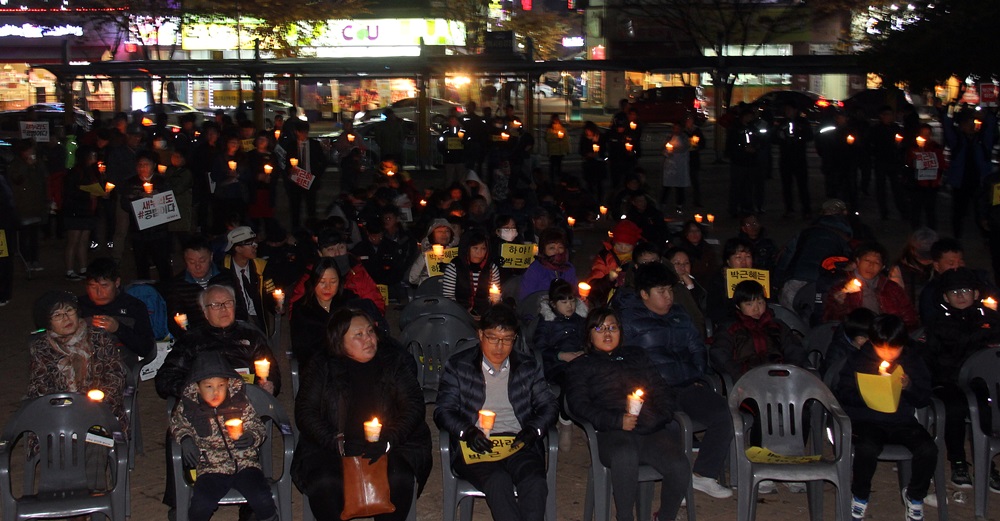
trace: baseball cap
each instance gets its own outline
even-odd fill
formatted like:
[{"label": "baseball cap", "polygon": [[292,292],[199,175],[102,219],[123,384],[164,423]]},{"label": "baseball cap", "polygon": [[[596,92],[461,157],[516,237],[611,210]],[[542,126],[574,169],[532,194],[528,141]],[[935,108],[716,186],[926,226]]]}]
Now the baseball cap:
[{"label": "baseball cap", "polygon": [[230,251],[238,244],[245,241],[251,240],[256,238],[256,235],[249,226],[240,226],[231,230],[227,235],[227,244],[226,251]]}]

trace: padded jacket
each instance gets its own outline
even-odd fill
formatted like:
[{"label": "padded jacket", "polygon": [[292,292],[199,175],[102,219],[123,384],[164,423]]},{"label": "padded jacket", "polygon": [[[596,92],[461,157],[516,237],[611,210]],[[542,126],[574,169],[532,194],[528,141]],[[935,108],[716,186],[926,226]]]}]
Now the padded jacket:
[{"label": "padded jacket", "polygon": [[909,384],[902,392],[897,410],[891,414],[875,411],[867,406],[858,388],[856,373],[879,374],[879,366],[882,361],[875,352],[873,345],[869,342],[849,356],[833,387],[836,397],[853,423],[858,421],[881,424],[898,424],[917,423],[914,415],[915,409],[931,404],[931,377],[926,365],[918,354],[913,344],[908,344],[889,370],[894,373],[896,365],[900,365],[909,379]]},{"label": "padded jacket", "polygon": [[678,306],[672,306],[666,315],[659,315],[648,309],[637,294],[631,293],[622,297],[622,308],[620,312],[624,331],[623,344],[641,347],[645,350],[653,365],[671,386],[683,387],[703,377],[707,367],[707,351],[700,334],[696,329],[687,313]]}]

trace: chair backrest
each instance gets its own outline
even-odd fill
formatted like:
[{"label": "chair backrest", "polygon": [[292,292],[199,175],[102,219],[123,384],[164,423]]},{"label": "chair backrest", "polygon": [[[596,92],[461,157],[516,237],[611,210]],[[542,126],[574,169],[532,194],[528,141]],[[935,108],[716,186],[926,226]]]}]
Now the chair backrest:
[{"label": "chair backrest", "polygon": [[415,298],[426,297],[430,296],[435,297],[439,297],[443,296],[443,277],[439,276],[431,277],[423,281],[417,288],[415,294]]},{"label": "chair backrest", "polygon": [[518,302],[516,311],[518,319],[521,324],[522,331],[527,331],[538,318],[539,308],[542,298],[548,295],[548,291],[538,291],[526,296],[522,301]]},{"label": "chair backrest", "polygon": [[806,336],[809,332],[809,327],[802,319],[800,316],[777,303],[769,303],[768,306],[774,314],[776,319],[782,322],[788,327],[802,336]]},{"label": "chair backrest", "polygon": [[410,324],[402,331],[401,338],[406,349],[414,356],[418,366],[418,379],[422,389],[436,391],[438,387],[438,381],[446,361],[454,353],[458,351],[458,345],[465,340],[477,338],[477,332],[471,325],[459,318],[449,315],[430,315],[420,317]]},{"label": "chair backrest", "polygon": [[442,296],[426,296],[416,298],[405,306],[400,315],[399,322],[399,326],[401,330],[418,318],[430,315],[449,315],[463,319],[471,325],[472,319],[468,311],[457,303]]},{"label": "chair backrest", "polygon": [[4,429],[2,441],[6,447],[12,447],[23,434],[30,432],[37,436],[39,454],[38,493],[87,490],[86,460],[84,453],[89,433],[95,433],[113,443],[114,450],[127,451],[120,423],[107,404],[94,401],[80,393],[59,393],[37,397],[24,402],[19,410],[9,419]]},{"label": "chair backrest", "polygon": [[958,378],[958,385],[964,389],[973,389],[988,392],[988,400],[979,402],[981,407],[987,404],[990,409],[990,415],[991,420],[990,433],[1000,432],[1000,384],[1000,347],[991,347],[979,351],[970,356],[963,364],[960,370]]},{"label": "chair backrest", "polygon": [[818,403],[828,409],[830,404],[839,404],[832,393],[820,379],[805,369],[789,365],[765,365],[750,370],[737,381],[729,393],[729,405],[731,410],[735,410],[745,403],[753,403],[757,408],[761,425],[762,446],[785,456],[799,456],[808,454],[804,434],[810,427],[803,424],[808,407],[813,403]]},{"label": "chair backrest", "polygon": [[294,427],[288,415],[276,398],[259,386],[249,384],[244,386],[248,398],[265,426],[266,438],[260,446],[260,461],[263,473],[269,478],[273,478],[273,460],[272,456],[273,446],[271,439],[273,428],[277,427],[282,434],[290,434],[294,437]]},{"label": "chair backrest", "polygon": [[519,294],[522,275],[518,275],[511,277],[501,284],[501,289],[502,295],[516,299]]},{"label": "chair backrest", "polygon": [[810,369],[819,369],[822,365],[828,349],[834,337],[835,333],[841,322],[828,322],[816,326],[810,330],[803,340],[803,345],[807,351],[807,357]]}]

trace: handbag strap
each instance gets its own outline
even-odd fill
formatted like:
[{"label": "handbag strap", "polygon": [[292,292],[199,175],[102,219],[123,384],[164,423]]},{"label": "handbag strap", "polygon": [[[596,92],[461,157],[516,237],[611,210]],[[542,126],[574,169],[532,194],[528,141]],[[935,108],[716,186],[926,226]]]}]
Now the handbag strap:
[{"label": "handbag strap", "polygon": [[345,457],[344,444],[344,440],[346,405],[347,404],[342,393],[338,398],[338,408],[337,412],[338,418],[338,431],[336,435],[338,452],[341,457]]}]

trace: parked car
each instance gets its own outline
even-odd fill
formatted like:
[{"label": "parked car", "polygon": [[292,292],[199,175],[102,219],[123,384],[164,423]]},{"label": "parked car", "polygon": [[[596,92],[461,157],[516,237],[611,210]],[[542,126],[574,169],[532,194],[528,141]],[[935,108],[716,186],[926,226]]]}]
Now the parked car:
[{"label": "parked car", "polygon": [[167,103],[156,103],[145,106],[142,110],[148,116],[151,121],[155,121],[155,115],[162,112],[167,114],[168,122],[170,124],[181,126],[180,117],[190,114],[194,116],[194,121],[196,126],[200,126],[205,118],[203,113],[187,103],[179,102],[169,102]]},{"label": "parked car", "polygon": [[850,114],[855,114],[858,110],[863,111],[865,117],[873,121],[877,119],[880,108],[887,105],[894,107],[897,113],[908,107],[913,110],[912,100],[908,92],[895,88],[888,89],[867,89],[859,92],[844,100],[844,109]]},{"label": "parked car", "polygon": [[[379,147],[373,138],[375,130],[385,123],[381,120],[371,120],[355,124],[353,133],[360,138],[360,142],[365,150],[364,163],[366,167],[373,168],[379,164],[381,156]],[[417,123],[408,119],[402,119],[405,134],[403,146],[404,151],[402,161],[404,165],[416,164],[417,152]],[[440,133],[431,126],[429,141],[431,149],[432,164],[437,165],[442,164],[443,160],[436,146]],[[330,158],[332,163],[339,165],[340,159],[331,143],[343,133],[342,129],[327,134],[321,135],[319,139],[329,142]]]},{"label": "parked car", "polygon": [[[48,135],[51,136],[55,130],[65,128],[65,116],[63,111],[48,110],[35,110],[33,116],[29,116],[29,112],[25,110],[9,111],[0,112],[0,140],[11,142],[23,138],[20,122],[32,120],[48,122]],[[92,121],[89,116],[83,116],[77,115],[75,119],[78,126],[84,130],[88,130]],[[36,141],[41,141],[46,138],[36,138]]]},{"label": "parked car", "polygon": [[[60,102],[56,103],[38,103],[29,106],[24,110],[35,109],[36,113],[43,112],[49,113],[49,112],[62,114],[64,111],[64,104]],[[88,130],[93,123],[93,119],[90,114],[78,107],[74,107],[76,125]]]},{"label": "parked car", "polygon": [[[302,107],[296,107],[290,103],[285,101],[269,99],[264,99],[264,115],[265,125],[269,127],[273,126],[274,118],[277,114],[281,116],[287,120],[294,106],[299,120],[307,121],[307,117],[305,111]],[[240,109],[246,113],[248,118],[252,119],[253,109],[253,100],[246,100],[240,105]],[[235,119],[236,107],[224,111],[229,115]]]},{"label": "parked car", "polygon": [[692,86],[674,86],[672,87],[661,87],[645,90],[633,103],[637,116],[638,121],[642,123],[682,123],[689,115],[694,116],[695,122],[699,124],[703,123],[708,119],[707,106],[707,101],[702,92],[701,88]]},{"label": "parked car", "polygon": [[[428,122],[435,127],[440,127],[447,122],[448,115],[453,108],[460,116],[465,113],[464,107],[460,104],[439,98],[429,98],[428,117]],[[389,105],[397,117],[414,121],[418,120],[417,113],[417,98],[403,98]],[[355,124],[368,121],[385,119],[383,114],[386,107],[382,107],[374,109],[358,111],[354,116]]]},{"label": "parked car", "polygon": [[828,99],[819,94],[809,91],[777,90],[765,93],[749,104],[765,119],[771,121],[783,119],[785,106],[792,105],[811,122],[817,123],[827,115],[833,108],[844,107],[844,102]]}]

